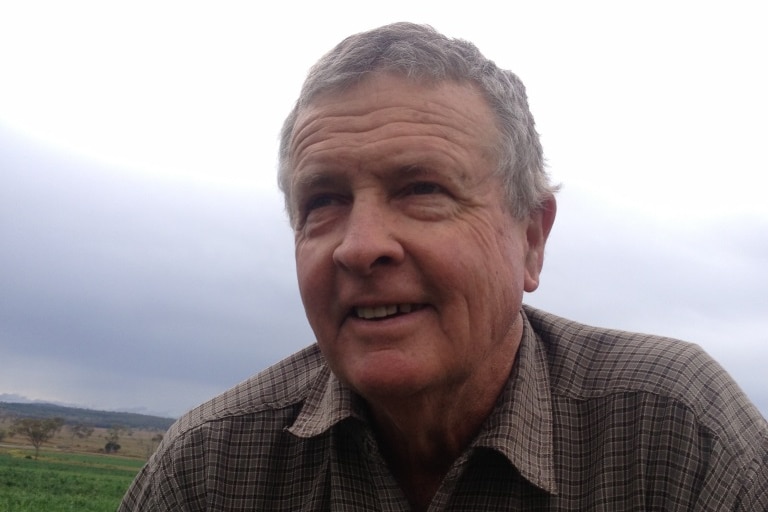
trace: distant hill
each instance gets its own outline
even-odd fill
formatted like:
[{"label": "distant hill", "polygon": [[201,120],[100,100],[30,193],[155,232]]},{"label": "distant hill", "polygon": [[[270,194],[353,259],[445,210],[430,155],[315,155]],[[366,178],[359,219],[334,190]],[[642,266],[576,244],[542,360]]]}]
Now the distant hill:
[{"label": "distant hill", "polygon": [[110,428],[117,425],[135,429],[148,429],[167,430],[176,419],[135,413],[102,411],[40,403],[14,403],[0,402],[0,417],[23,417],[46,418],[58,417],[64,419],[65,423],[72,424],[79,423],[94,427]]}]

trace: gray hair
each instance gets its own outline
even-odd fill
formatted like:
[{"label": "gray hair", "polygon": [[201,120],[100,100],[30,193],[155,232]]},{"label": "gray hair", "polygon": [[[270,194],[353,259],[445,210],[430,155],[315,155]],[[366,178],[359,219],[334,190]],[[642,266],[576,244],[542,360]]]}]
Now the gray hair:
[{"label": "gray hair", "polygon": [[544,168],[543,152],[528,103],[524,85],[513,72],[501,69],[492,61],[483,56],[474,44],[464,40],[447,38],[429,26],[400,22],[350,36],[321,58],[310,70],[295,106],[285,121],[281,132],[279,153],[278,184],[283,193],[291,224],[295,226],[295,213],[290,203],[291,195],[290,177],[292,166],[290,155],[294,126],[300,111],[321,93],[338,91],[351,86],[375,72],[396,72],[409,79],[434,82],[447,81],[473,84],[481,91],[497,117],[501,143],[497,170],[506,192],[508,206],[515,217],[523,218],[539,208],[547,197],[555,192],[557,187],[552,185]]}]

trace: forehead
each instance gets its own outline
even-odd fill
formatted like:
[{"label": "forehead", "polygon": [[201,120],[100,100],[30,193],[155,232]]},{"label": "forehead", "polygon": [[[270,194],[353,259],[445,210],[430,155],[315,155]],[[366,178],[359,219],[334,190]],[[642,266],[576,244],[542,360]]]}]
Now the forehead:
[{"label": "forehead", "polygon": [[343,90],[320,94],[299,111],[293,131],[290,151],[293,169],[298,170],[310,160],[357,158],[406,158],[408,153],[432,153],[449,152],[446,156],[453,157],[452,152],[476,152],[486,157],[496,155],[499,139],[495,116],[481,92],[472,84],[450,82],[426,83],[407,79],[397,75],[379,73]]}]

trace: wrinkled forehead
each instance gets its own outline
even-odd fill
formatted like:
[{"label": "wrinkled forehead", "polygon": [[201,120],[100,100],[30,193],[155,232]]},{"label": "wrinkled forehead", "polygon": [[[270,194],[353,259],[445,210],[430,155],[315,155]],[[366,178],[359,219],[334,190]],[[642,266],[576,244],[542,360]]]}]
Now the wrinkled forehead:
[{"label": "wrinkled forehead", "polygon": [[[395,137],[403,144],[413,145],[413,139],[421,140],[426,145],[437,139],[475,151],[487,158],[494,156],[500,138],[494,114],[478,89],[472,85],[453,82],[425,83],[408,80],[396,75],[379,74],[346,89],[318,95],[298,113],[292,132],[291,154],[294,165],[298,164],[296,157],[316,148],[313,144],[323,138],[328,144],[331,139],[342,137],[347,141],[363,140],[369,145],[379,139],[389,140]],[[387,147],[396,152],[399,145],[395,142]]]},{"label": "wrinkled forehead", "polygon": [[306,131],[321,120],[332,121],[339,132],[352,132],[365,129],[366,123],[371,122],[373,116],[401,116],[397,121],[403,123],[441,123],[445,119],[452,117],[459,120],[463,131],[472,132],[480,150],[497,155],[501,140],[497,117],[479,87],[471,82],[459,82],[451,80],[434,80],[411,78],[392,72],[376,72],[343,87],[336,87],[316,93],[311,99],[298,106],[293,117],[287,154],[292,158],[301,150]]}]

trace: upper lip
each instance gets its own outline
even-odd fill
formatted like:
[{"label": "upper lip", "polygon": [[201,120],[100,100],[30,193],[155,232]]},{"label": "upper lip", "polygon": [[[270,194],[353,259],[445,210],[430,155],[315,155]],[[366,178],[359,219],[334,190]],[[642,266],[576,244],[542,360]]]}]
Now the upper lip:
[{"label": "upper lip", "polygon": [[393,315],[397,313],[408,313],[423,306],[422,304],[410,302],[403,302],[399,303],[382,303],[374,305],[360,305],[351,307],[350,315],[367,319],[374,318],[380,318]]},{"label": "upper lip", "polygon": [[428,300],[423,291],[418,288],[403,284],[398,280],[388,283],[368,283],[365,287],[351,286],[344,286],[339,290],[336,302],[338,309],[334,308],[341,313],[341,322],[349,318],[361,318],[357,315],[363,309],[374,308],[388,308],[397,307],[399,312],[402,306],[406,305],[422,307],[428,305]]}]

